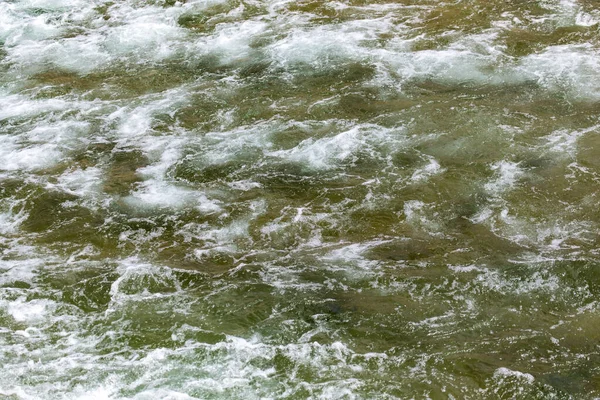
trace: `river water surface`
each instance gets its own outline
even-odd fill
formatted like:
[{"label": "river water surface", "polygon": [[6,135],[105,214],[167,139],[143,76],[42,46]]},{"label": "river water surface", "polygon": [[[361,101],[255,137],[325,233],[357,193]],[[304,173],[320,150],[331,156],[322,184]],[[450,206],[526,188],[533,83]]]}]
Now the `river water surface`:
[{"label": "river water surface", "polygon": [[0,10],[0,399],[590,399],[600,396],[600,4],[593,0],[340,0],[189,0],[4,0]]}]

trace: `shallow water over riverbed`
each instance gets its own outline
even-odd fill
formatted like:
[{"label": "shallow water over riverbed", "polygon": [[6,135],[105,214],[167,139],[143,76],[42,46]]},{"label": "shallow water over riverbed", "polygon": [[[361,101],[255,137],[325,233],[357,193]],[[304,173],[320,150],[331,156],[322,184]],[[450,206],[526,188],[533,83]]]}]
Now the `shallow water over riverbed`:
[{"label": "shallow water over riverbed", "polygon": [[0,399],[509,399],[590,399],[600,396],[600,228],[600,7],[596,1],[459,0],[343,1],[153,1],[11,0],[0,5]]}]

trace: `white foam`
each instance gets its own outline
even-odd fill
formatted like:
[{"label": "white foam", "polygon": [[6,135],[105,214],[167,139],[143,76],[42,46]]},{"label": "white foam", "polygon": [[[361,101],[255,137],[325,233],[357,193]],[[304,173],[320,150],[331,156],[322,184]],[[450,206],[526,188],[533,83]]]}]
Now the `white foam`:
[{"label": "white foam", "polygon": [[311,138],[304,140],[297,146],[288,150],[280,150],[266,153],[267,155],[305,164],[311,168],[320,169],[329,169],[334,168],[340,163],[351,163],[357,160],[359,156],[358,152],[367,153],[372,156],[377,156],[376,146],[384,144],[389,135],[390,130],[373,125],[359,125],[333,136],[315,140]]},{"label": "white foam", "polygon": [[[63,38],[47,41],[43,39],[58,35],[61,29],[53,24],[47,24],[43,18],[36,24],[34,20],[21,30],[12,32],[6,40],[12,45],[7,49],[13,70],[29,73],[35,73],[44,70],[49,66],[82,74],[87,74],[93,71],[106,67],[115,62],[129,61],[133,63],[162,61],[180,53],[185,47],[186,31],[176,25],[176,16],[182,12],[176,9],[166,10],[157,7],[133,8],[127,4],[120,4],[110,8],[111,18],[109,22],[98,19],[90,4],[84,4],[90,8],[76,9],[73,19],[84,26],[91,23],[96,29],[88,30],[85,35]],[[83,3],[68,4],[60,7],[74,7]]]},{"label": "white foam", "polygon": [[376,260],[370,260],[364,256],[369,249],[389,241],[379,240],[371,242],[350,244],[337,248],[331,250],[319,258],[325,263],[324,267],[331,271],[342,272],[348,278],[352,280],[360,280],[370,278],[375,274],[379,272],[380,262]]},{"label": "white foam", "polygon": [[434,235],[441,235],[441,225],[435,220],[436,214],[435,212],[431,213],[431,205],[419,200],[410,200],[404,202],[403,211],[406,221],[413,226],[423,228],[431,234]]},{"label": "white foam", "polygon": [[575,19],[575,24],[579,26],[588,27],[594,26],[599,24],[599,19],[590,14],[583,12],[578,12]]},{"label": "white foam", "polygon": [[247,238],[249,234],[249,219],[252,217],[245,217],[234,221],[222,227],[212,227],[206,224],[189,223],[177,231],[177,235],[183,237],[184,241],[188,242],[193,239],[198,240],[204,243],[204,247],[199,249],[195,250],[195,254],[199,259],[214,252],[221,252],[228,253],[236,250],[235,241]]},{"label": "white foam", "polygon": [[7,2],[2,2],[0,5],[0,43],[3,43],[12,33],[12,32],[22,24],[22,20],[18,17],[14,11],[14,5]]},{"label": "white foam", "polygon": [[42,9],[56,11],[65,11],[69,9],[76,8],[83,5],[88,4],[83,0],[23,0],[19,2],[19,7],[23,9]]},{"label": "white foam", "polygon": [[31,117],[50,112],[54,112],[63,111],[71,109],[85,109],[87,104],[83,102],[79,103],[74,103],[58,98],[39,100],[34,100],[22,95],[9,94],[0,97],[0,121],[12,118],[24,118]]},{"label": "white foam", "polygon": [[410,179],[413,182],[423,182],[428,180],[432,176],[440,174],[445,171],[435,159],[431,157],[428,164],[421,168],[415,170]]},{"label": "white foam", "polygon": [[0,212],[0,235],[8,235],[16,233],[21,222],[27,217],[25,212],[21,211],[16,213],[11,211],[7,212]]},{"label": "white foam", "polygon": [[546,136],[543,138],[546,142],[542,147],[541,151],[550,151],[554,153],[553,156],[557,157],[566,156],[571,158],[575,158],[577,151],[577,144],[580,138],[591,132],[597,132],[600,126],[596,125],[584,129],[571,131],[572,130],[557,130]]},{"label": "white foam", "polygon": [[220,24],[216,27],[214,35],[206,38],[199,38],[197,42],[189,50],[192,59],[196,58],[200,55],[205,55],[210,54],[218,57],[222,65],[233,64],[247,61],[255,52],[250,45],[252,40],[267,31],[268,26],[265,22],[252,20],[248,20],[227,24]]},{"label": "white foam", "polygon": [[85,37],[78,36],[67,40],[46,42],[26,42],[10,49],[8,57],[12,64],[12,68],[19,73],[24,72],[28,74],[34,74],[44,71],[48,65],[61,69],[75,72],[83,74],[87,74],[95,70],[108,64],[111,59],[109,55],[104,51],[103,47],[102,38],[95,35]]},{"label": "white foam", "polygon": [[67,192],[82,197],[90,197],[99,193],[102,181],[102,169],[95,167],[89,167],[85,169],[80,169],[80,168],[69,170],[58,177],[58,185]]},{"label": "white foam", "polygon": [[[375,54],[367,47],[360,44],[377,39],[377,33],[388,31],[391,27],[392,20],[366,20],[364,21],[353,21],[348,23],[331,26],[313,26],[303,29],[294,29],[286,38],[279,41],[269,47],[270,57],[281,65],[293,67],[298,64],[307,64],[317,68],[327,67],[332,64],[347,61],[367,61]],[[294,19],[296,25],[302,22]]]},{"label": "white foam", "polygon": [[0,393],[1,395],[9,397],[9,398],[14,397],[19,400],[36,400],[37,398],[36,396],[30,395],[21,387],[15,387],[17,388],[5,389],[7,390],[0,388]]},{"label": "white foam", "polygon": [[236,190],[247,191],[254,189],[261,188],[262,186],[260,183],[249,180],[240,180],[242,181],[228,182],[227,185],[231,188]]},{"label": "white foam", "polygon": [[[452,83],[498,84],[506,82],[522,82],[528,78],[510,68],[500,67],[508,59],[496,43],[497,32],[489,31],[479,34],[462,37],[451,43],[446,49],[413,51],[412,47],[415,40],[402,35],[403,27],[390,18],[380,18],[356,20],[332,25],[319,25],[294,30],[284,39],[278,41],[269,47],[269,55],[280,65],[287,68],[302,64],[310,65],[314,68],[324,68],[350,61],[375,64],[378,68],[378,79],[390,78],[390,71],[401,80],[395,83],[401,85],[406,81],[430,79],[434,81]],[[388,41],[384,47],[378,46],[378,35],[395,33],[394,38]],[[296,25],[302,22],[295,21]]]},{"label": "white foam", "polygon": [[476,272],[482,272],[485,270],[481,268],[474,265],[448,265],[449,269],[455,272],[465,273]]},{"label": "white foam", "polygon": [[255,153],[264,153],[269,154],[268,152],[273,146],[270,136],[279,129],[286,127],[276,120],[261,122],[247,126],[236,127],[231,130],[208,132],[201,144],[205,149],[200,160],[205,165],[221,165],[233,160]]},{"label": "white foam", "polygon": [[0,155],[4,161],[0,166],[0,170],[35,170],[51,166],[64,157],[64,149],[72,150],[86,144],[82,137],[87,131],[89,124],[75,121],[66,121],[49,125],[40,124],[25,134],[17,135],[5,135],[0,138],[0,142],[4,142],[0,150]]},{"label": "white foam", "polygon": [[115,398],[115,394],[116,388],[106,387],[99,387],[95,389],[89,390],[82,394],[75,395],[77,400],[110,400]]},{"label": "white foam", "polygon": [[[181,286],[170,268],[164,268],[141,262],[136,258],[132,257],[122,261],[118,267],[117,272],[121,275],[112,283],[110,291],[111,301],[108,312],[114,311],[120,308],[124,301],[145,301],[154,298],[168,297],[168,293],[181,292]],[[156,286],[154,293],[148,291],[150,285]]]},{"label": "white foam", "polygon": [[520,168],[518,163],[502,160],[491,165],[491,170],[495,172],[495,179],[485,184],[484,187],[489,193],[497,195],[510,189],[517,183],[519,179],[525,172]]},{"label": "white foam", "polygon": [[[0,286],[4,285],[8,285],[18,281],[21,282],[25,282],[32,284],[37,276],[37,272],[44,264],[43,260],[33,257],[22,260],[0,260]],[[20,247],[16,244],[12,244],[11,249],[14,252],[24,253],[31,252],[30,248],[23,246]]]},{"label": "white foam", "polygon": [[[131,194],[125,197],[124,201],[134,207],[151,208],[159,207],[178,208],[186,206],[194,206],[201,211],[207,213],[213,213],[221,210],[220,201],[211,199],[204,193],[199,192],[183,186],[179,186],[167,180],[166,175],[166,171],[175,161],[179,159],[180,153],[178,141],[173,141],[172,146],[166,145],[165,149],[164,141],[158,141],[157,146],[162,149],[159,160],[155,163],[139,169],[138,174],[145,178]],[[152,153],[154,149],[146,147],[146,151]]]},{"label": "white foam", "polygon": [[24,23],[18,23],[16,18],[8,22],[9,24],[12,22],[14,26],[5,26],[6,31],[0,38],[4,35],[5,46],[12,47],[23,43],[37,41],[41,41],[55,37],[62,33],[62,29],[57,25],[48,23],[48,19],[44,16],[38,16],[28,20]]},{"label": "white foam", "polygon": [[61,159],[62,153],[55,144],[41,144],[43,145],[21,148],[10,148],[10,145],[4,145],[2,150],[1,156],[6,162],[0,165],[0,170],[28,170],[32,171],[49,167],[55,164]]},{"label": "white foam", "polygon": [[438,82],[447,83],[501,84],[506,82],[517,83],[525,79],[503,65],[506,57],[495,42],[497,36],[497,32],[490,31],[479,34],[465,36],[453,42],[446,49],[413,51],[410,47],[406,48],[406,41],[392,42],[382,55],[382,59],[401,76],[403,80],[422,80],[427,79]]},{"label": "white foam", "polygon": [[[517,295],[530,295],[531,293],[540,292],[548,294],[558,294],[562,289],[560,279],[555,276],[540,272],[534,272],[525,279],[512,279],[496,271],[486,270],[486,272],[478,275],[476,281],[482,286],[504,295],[511,293]],[[568,288],[563,289],[568,291]]]},{"label": "white foam", "polygon": [[213,213],[221,210],[220,201],[209,199],[206,195],[184,187],[180,187],[161,180],[154,179],[150,179],[140,183],[139,188],[124,198],[124,201],[131,206],[137,208],[181,208],[185,206],[194,206],[204,213]]},{"label": "white foam", "polygon": [[161,93],[148,95],[139,97],[128,106],[120,107],[106,117],[109,121],[118,123],[117,133],[121,139],[121,146],[126,145],[138,145],[140,140],[145,140],[143,143],[149,146],[164,145],[167,139],[149,138],[147,136],[153,133],[151,128],[154,117],[159,114],[167,114],[172,115],[176,110],[188,103],[190,95],[189,88],[184,85]]},{"label": "white foam", "polygon": [[564,45],[547,47],[543,52],[530,55],[523,58],[518,68],[522,73],[536,78],[539,84],[553,91],[564,92],[576,99],[587,100],[596,100],[600,98],[600,83],[596,78],[600,70],[600,59],[597,49],[589,43],[580,45]]},{"label": "white foam", "polygon": [[8,303],[7,311],[16,321],[23,322],[30,324],[35,324],[46,319],[51,310],[57,306],[55,302],[45,299],[35,299],[27,301],[23,298],[18,299]]},{"label": "white foam", "polygon": [[500,378],[513,377],[522,380],[532,385],[535,379],[531,374],[509,369],[503,367],[497,369],[494,373],[494,378]]},{"label": "white foam", "polygon": [[181,29],[171,24],[156,20],[155,15],[151,16],[142,16],[134,20],[128,21],[127,25],[122,26],[109,30],[107,35],[103,43],[103,49],[107,50],[111,58],[130,57],[148,62],[164,60],[174,55],[178,50],[177,42],[185,38],[187,34]]}]

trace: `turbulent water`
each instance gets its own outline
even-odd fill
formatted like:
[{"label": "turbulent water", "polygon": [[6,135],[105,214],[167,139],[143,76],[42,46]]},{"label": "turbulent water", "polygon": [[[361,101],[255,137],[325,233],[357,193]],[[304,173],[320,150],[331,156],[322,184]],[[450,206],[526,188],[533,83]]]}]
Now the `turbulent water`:
[{"label": "turbulent water", "polygon": [[600,3],[594,0],[189,0],[4,0],[0,10],[0,399],[590,399],[600,396]]}]

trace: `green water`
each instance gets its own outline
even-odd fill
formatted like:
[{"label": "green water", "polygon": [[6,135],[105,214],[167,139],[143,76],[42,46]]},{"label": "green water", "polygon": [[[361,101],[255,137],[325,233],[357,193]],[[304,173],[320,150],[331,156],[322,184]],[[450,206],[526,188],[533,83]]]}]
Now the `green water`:
[{"label": "green water", "polygon": [[591,399],[600,397],[600,207],[600,4],[594,0],[320,1],[155,1],[13,0],[0,5],[0,399]]}]

